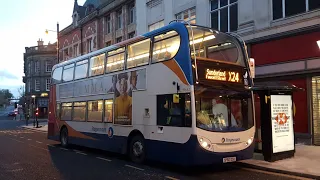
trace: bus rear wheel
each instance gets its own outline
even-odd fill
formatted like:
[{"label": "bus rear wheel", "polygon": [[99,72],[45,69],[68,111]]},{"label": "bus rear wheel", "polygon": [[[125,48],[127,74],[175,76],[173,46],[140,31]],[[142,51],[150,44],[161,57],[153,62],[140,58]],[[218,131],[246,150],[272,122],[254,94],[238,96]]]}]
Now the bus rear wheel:
[{"label": "bus rear wheel", "polygon": [[132,161],[136,163],[142,163],[144,162],[146,158],[145,147],[144,138],[142,136],[138,135],[132,138],[129,145],[129,156],[131,160]]},{"label": "bus rear wheel", "polygon": [[68,132],[67,128],[64,127],[64,129],[63,127],[60,133],[60,140],[61,144],[63,147],[67,147],[68,145]]}]

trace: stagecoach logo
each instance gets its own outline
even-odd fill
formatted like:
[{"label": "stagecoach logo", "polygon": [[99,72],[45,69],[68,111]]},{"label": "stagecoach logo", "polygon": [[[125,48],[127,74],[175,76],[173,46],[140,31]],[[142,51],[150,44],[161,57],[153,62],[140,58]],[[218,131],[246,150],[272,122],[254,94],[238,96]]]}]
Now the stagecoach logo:
[{"label": "stagecoach logo", "polygon": [[221,141],[223,143],[231,143],[240,141],[240,138],[222,138]]}]

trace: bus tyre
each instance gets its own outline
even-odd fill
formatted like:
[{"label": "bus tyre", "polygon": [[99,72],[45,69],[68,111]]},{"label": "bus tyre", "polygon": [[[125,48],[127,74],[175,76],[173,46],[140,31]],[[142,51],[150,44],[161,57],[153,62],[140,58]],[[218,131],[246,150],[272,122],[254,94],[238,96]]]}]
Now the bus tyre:
[{"label": "bus tyre", "polygon": [[132,161],[136,163],[142,163],[144,162],[146,157],[145,148],[144,138],[142,136],[138,135],[132,138],[129,145],[129,156],[131,160]]},{"label": "bus tyre", "polygon": [[60,133],[60,140],[61,144],[63,147],[67,147],[68,145],[68,132],[67,128],[64,127],[64,129],[63,127]]}]

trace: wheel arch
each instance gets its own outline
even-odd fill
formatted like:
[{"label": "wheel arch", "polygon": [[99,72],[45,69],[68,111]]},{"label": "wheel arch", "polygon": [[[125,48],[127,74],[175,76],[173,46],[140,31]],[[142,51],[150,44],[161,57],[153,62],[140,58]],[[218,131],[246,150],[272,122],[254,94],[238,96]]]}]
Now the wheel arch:
[{"label": "wheel arch", "polygon": [[125,153],[126,155],[129,151],[130,145],[130,141],[131,141],[133,137],[137,136],[141,136],[144,140],[145,139],[142,133],[140,133],[142,132],[136,129],[135,129],[131,131],[128,136],[126,144]]}]

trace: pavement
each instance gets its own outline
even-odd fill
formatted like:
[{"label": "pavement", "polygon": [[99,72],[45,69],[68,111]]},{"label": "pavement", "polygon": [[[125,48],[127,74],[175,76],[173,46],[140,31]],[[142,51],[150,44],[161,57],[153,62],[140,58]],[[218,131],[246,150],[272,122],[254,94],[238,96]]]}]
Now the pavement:
[{"label": "pavement", "polygon": [[67,148],[62,148],[58,142],[47,139],[47,133],[36,130],[33,128],[21,128],[26,122],[7,120],[0,120],[0,157],[0,180],[47,179],[47,180],[56,179],[75,179],[79,180],[84,179],[121,179],[139,180],[150,179],[154,180],[167,179],[175,180],[184,179],[188,180],[203,179],[239,179],[243,180],[260,179],[281,180],[302,179],[307,179],[299,177],[280,173],[276,173],[244,167],[238,166],[234,164],[223,164],[201,167],[182,167],[156,162],[148,162],[145,164],[136,164],[128,161],[126,157],[118,154],[77,146],[70,146]]},{"label": "pavement", "polygon": [[295,149],[296,151],[294,157],[273,162],[268,162],[263,160],[263,155],[259,153],[255,153],[253,159],[241,161],[244,166],[272,172],[278,172],[293,175],[305,177],[315,179],[320,179],[320,165],[319,167],[320,159],[320,146],[311,146],[296,144]]},{"label": "pavement", "polygon": [[49,131],[48,130],[48,127],[47,122],[39,122],[38,124],[38,128],[34,126],[33,125],[33,121],[32,121],[28,123],[30,125],[25,125],[21,126],[22,128],[34,130],[45,132]]}]

